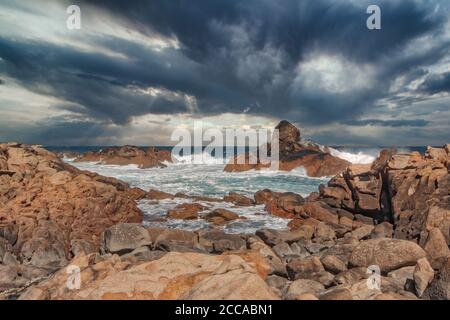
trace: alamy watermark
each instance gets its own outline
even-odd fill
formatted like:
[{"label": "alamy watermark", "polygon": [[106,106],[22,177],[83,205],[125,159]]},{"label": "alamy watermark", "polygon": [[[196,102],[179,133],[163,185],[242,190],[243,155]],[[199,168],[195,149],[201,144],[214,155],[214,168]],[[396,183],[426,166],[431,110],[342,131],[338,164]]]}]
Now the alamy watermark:
[{"label": "alamy watermark", "polygon": [[[66,25],[67,29],[72,30],[77,30],[81,29],[81,8],[77,5],[71,5],[67,7],[66,12],[68,16],[66,21]],[[366,25],[369,30],[381,30],[381,8],[377,5],[369,5],[366,10],[366,13],[371,15],[366,19]]]},{"label": "alamy watermark", "polygon": [[372,290],[376,290],[380,291],[381,289],[381,271],[379,266],[377,265],[372,265],[367,268],[367,269],[366,273],[370,275],[367,279],[366,282],[368,289]]},{"label": "alamy watermark", "polygon": [[67,7],[66,12],[69,16],[67,17],[66,24],[67,29],[72,30],[77,30],[81,29],[81,10],[79,6],[77,5],[71,5]]},{"label": "alamy watermark", "polygon": [[81,271],[79,267],[75,265],[70,265],[66,267],[66,272],[68,275],[66,285],[69,290],[79,290],[81,287]]},{"label": "alamy watermark", "polygon": [[381,30],[381,8],[377,5],[371,5],[367,7],[366,13],[371,15],[367,18],[366,25],[369,30]]},{"label": "alamy watermark", "polygon": [[195,121],[192,130],[180,128],[173,131],[171,137],[171,141],[178,142],[172,150],[172,160],[183,158],[185,162],[193,164],[203,164],[207,163],[209,159],[214,158],[219,162],[228,163],[241,164],[260,165],[271,170],[278,170],[279,166],[279,133],[277,129],[269,130],[264,128],[256,129],[227,129],[221,130],[214,128],[204,129],[203,121]]}]

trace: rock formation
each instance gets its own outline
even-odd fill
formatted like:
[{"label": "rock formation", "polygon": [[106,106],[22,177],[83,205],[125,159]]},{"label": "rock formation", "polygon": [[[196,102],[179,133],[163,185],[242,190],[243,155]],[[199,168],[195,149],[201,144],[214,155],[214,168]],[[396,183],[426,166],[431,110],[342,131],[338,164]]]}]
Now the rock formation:
[{"label": "rock formation", "polygon": [[[98,248],[98,238],[105,229],[120,222],[142,222],[142,214],[134,201],[145,194],[143,190],[129,188],[127,184],[118,180],[79,170],[61,161],[58,157],[39,146],[30,146],[11,143],[9,144],[0,144],[0,260],[1,264],[0,279],[0,290],[25,282],[35,277],[44,275],[63,266],[78,252]],[[8,267],[8,274],[12,281],[4,283],[4,266]]]},{"label": "rock formation", "polygon": [[99,162],[104,164],[119,165],[124,165],[135,164],[141,169],[157,167],[165,167],[164,162],[172,162],[171,153],[167,150],[159,150],[153,147],[149,148],[141,148],[134,146],[124,146],[120,147],[109,147],[97,152],[89,152],[79,156],[74,160],[77,162]]},{"label": "rock formation", "polygon": [[[300,130],[287,121],[283,120],[276,127],[279,131],[279,169],[285,171],[289,171],[302,166],[310,177],[332,176],[344,170],[351,164],[345,160],[336,157],[330,154],[327,149],[319,145],[301,138]],[[269,166],[262,164],[257,156],[253,156],[248,154],[241,154],[236,156],[225,166],[224,171],[229,172],[239,172],[251,170],[260,170]],[[267,148],[270,152],[270,143]],[[256,161],[250,161],[250,159],[256,159]]]}]

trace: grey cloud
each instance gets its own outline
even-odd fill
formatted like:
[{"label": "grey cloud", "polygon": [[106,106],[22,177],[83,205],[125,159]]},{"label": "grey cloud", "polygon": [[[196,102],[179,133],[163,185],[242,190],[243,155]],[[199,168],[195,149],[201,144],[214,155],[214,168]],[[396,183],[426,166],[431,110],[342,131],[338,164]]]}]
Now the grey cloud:
[{"label": "grey cloud", "polygon": [[365,119],[363,120],[353,120],[345,121],[344,123],[349,125],[356,126],[377,126],[398,127],[426,127],[430,122],[423,119],[401,120],[391,120],[369,119]]},{"label": "grey cloud", "polygon": [[445,92],[449,93],[450,91],[450,72],[446,72],[446,73],[430,75],[421,85],[419,89],[424,92],[428,93],[429,94],[433,94]]},{"label": "grey cloud", "polygon": [[[448,7],[442,0],[429,2],[400,0],[388,1],[333,1],[329,0],[303,1],[294,0],[270,1],[253,0],[237,1],[208,0],[197,4],[184,0],[131,2],[98,0],[80,2],[83,12],[93,10],[102,17],[115,19],[126,24],[129,29],[137,30],[151,37],[170,37],[179,40],[180,49],[167,47],[158,51],[149,49],[146,45],[103,34],[84,34],[80,38],[88,45],[98,45],[123,55],[125,59],[57,44],[4,37],[0,37],[1,72],[14,79],[29,90],[57,97],[67,102],[56,107],[92,120],[92,122],[71,122],[60,143],[76,133],[76,128],[101,134],[99,130],[107,130],[102,123],[113,123],[125,127],[135,115],[191,113],[193,118],[226,112],[241,113],[244,109],[249,114],[277,118],[287,118],[304,126],[320,126],[335,123],[395,127],[430,126],[430,120],[407,120],[395,118],[387,121],[375,120],[358,120],[375,111],[386,117],[401,117],[400,110],[410,108],[411,104],[426,100],[438,90],[448,91],[448,77],[436,79],[429,75],[429,66],[438,63],[448,55],[450,44],[441,39],[448,16]],[[368,66],[374,69],[370,86],[352,88],[354,79],[350,73],[339,85],[351,89],[335,92],[316,86],[307,86],[308,76],[298,71],[298,65],[320,54],[336,57],[352,64],[358,69]],[[379,4],[382,9],[382,31],[369,31],[365,26],[367,4]],[[425,36],[430,42],[430,50],[408,50],[413,41]],[[417,92],[411,92],[407,85],[428,74],[427,80]],[[52,124],[52,132],[45,132],[40,137],[52,137],[53,132],[60,132],[58,124]],[[392,84],[399,78],[404,79],[404,85],[392,92]],[[159,90],[160,94],[155,96],[143,93],[150,87]],[[435,4],[441,4],[441,11],[435,11]],[[396,105],[398,109],[387,107],[387,103]],[[190,105],[193,97],[196,106]]]}]

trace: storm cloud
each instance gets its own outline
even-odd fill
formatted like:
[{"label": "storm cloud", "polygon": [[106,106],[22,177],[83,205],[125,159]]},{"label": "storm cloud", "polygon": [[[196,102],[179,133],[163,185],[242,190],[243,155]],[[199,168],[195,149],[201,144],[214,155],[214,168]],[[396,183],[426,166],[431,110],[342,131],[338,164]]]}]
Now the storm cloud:
[{"label": "storm cloud", "polygon": [[[189,123],[192,119],[213,118],[212,125],[220,126],[224,114],[246,115],[247,125],[262,124],[250,122],[266,119],[265,124],[287,119],[301,126],[307,134],[323,143],[330,143],[340,139],[339,144],[388,144],[411,145],[407,132],[414,129],[420,137],[414,137],[414,143],[443,144],[446,131],[450,138],[450,124],[442,120],[449,114],[449,108],[441,107],[450,91],[450,62],[449,6],[446,1],[374,1],[290,0],[274,1],[262,0],[232,1],[210,0],[197,3],[183,0],[126,2],[125,1],[79,1],[82,14],[82,30],[65,30],[66,2],[6,2],[0,5],[7,19],[0,20],[0,76],[3,81],[0,107],[27,132],[20,135],[23,140],[49,144],[113,144],[122,142],[143,143],[140,137],[132,140],[138,130],[147,140],[151,130],[166,133],[151,141],[155,144],[167,144],[171,127]],[[368,4],[379,4],[382,14],[382,30],[368,30],[366,26]],[[46,115],[37,115],[40,125],[32,130],[20,120],[19,113],[32,108],[36,115],[45,105]],[[43,100],[27,107],[26,96],[20,101],[12,92],[29,92]],[[13,14],[32,19],[21,28],[15,28]],[[395,134],[388,142],[381,132],[390,126]],[[144,135],[145,128],[135,126],[145,123],[142,118],[155,120]],[[355,130],[369,127],[364,136],[348,134]],[[0,141],[10,137],[12,131],[1,130]],[[330,129],[347,127],[334,132],[331,140]],[[419,106],[425,102],[428,109],[425,113]],[[432,130],[440,132],[433,139]],[[14,103],[20,111],[14,112]]]}]

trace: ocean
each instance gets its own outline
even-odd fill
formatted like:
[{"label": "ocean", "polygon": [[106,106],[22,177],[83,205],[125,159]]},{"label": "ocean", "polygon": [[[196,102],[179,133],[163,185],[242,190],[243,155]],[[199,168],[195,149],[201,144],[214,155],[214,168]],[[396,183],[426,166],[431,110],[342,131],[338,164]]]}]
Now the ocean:
[{"label": "ocean", "polygon": [[[237,192],[252,197],[256,191],[264,189],[281,192],[293,192],[307,197],[311,192],[318,191],[320,184],[326,184],[331,177],[315,178],[308,177],[303,169],[299,168],[289,172],[273,171],[250,171],[238,173],[232,173],[222,172],[228,159],[224,155],[215,157],[207,154],[196,154],[203,158],[202,164],[191,164],[185,156],[177,157],[175,163],[167,163],[167,167],[163,168],[140,169],[134,165],[121,166],[100,164],[91,162],[75,163],[72,158],[64,160],[80,169],[98,173],[105,176],[114,177],[127,182],[132,186],[146,190],[155,189],[173,194],[179,192],[187,194],[221,198],[230,192]],[[195,201],[212,208],[226,208],[248,219],[233,222],[224,227],[224,231],[231,233],[252,233],[263,227],[278,229],[285,229],[289,220],[275,217],[264,211],[264,206],[243,207],[236,207],[230,203]],[[191,230],[208,227],[208,223],[201,219],[189,221],[165,219],[166,212],[179,204],[193,201],[188,199],[177,198],[172,200],[162,200],[158,202],[146,200],[140,201],[138,205],[144,213],[144,224],[150,226],[158,226]],[[330,152],[334,155],[354,163],[371,163],[376,157],[382,148],[361,148],[333,147]],[[69,151],[78,152],[97,151],[103,147],[46,147],[53,152]],[[425,151],[425,147],[404,147],[396,149],[400,152]],[[158,147],[170,150],[172,147]]]}]

